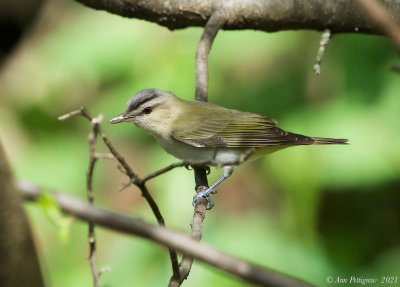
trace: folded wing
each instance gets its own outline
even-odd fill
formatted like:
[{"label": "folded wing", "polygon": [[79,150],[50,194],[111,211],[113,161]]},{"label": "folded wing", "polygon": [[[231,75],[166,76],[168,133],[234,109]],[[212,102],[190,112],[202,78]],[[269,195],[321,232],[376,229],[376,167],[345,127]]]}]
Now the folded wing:
[{"label": "folded wing", "polygon": [[209,147],[254,148],[267,146],[284,145],[313,144],[314,142],[313,138],[284,131],[276,126],[276,122],[274,119],[255,114],[225,109],[223,111],[219,110],[214,113],[204,113],[211,116],[201,116],[195,113],[185,116],[185,120],[186,124],[184,129],[175,129],[172,134],[175,139],[197,147]]}]

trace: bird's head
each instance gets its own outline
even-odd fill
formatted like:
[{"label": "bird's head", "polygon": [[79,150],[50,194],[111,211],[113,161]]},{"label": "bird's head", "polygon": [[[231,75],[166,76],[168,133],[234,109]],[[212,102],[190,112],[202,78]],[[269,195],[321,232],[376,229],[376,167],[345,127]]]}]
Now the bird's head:
[{"label": "bird's head", "polygon": [[143,129],[155,135],[167,135],[172,130],[172,123],[179,111],[179,105],[180,99],[170,92],[154,89],[145,89],[136,93],[127,103],[125,112],[115,117],[108,122],[111,124],[126,122],[131,122]]}]

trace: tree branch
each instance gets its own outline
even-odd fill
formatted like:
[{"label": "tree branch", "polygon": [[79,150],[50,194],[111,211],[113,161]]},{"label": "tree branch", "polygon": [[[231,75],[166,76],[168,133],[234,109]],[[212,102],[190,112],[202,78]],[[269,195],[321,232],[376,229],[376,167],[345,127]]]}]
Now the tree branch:
[{"label": "tree branch", "polygon": [[[205,198],[201,198],[196,201],[193,218],[191,224],[191,238],[197,241],[200,241],[202,237],[202,224],[205,217],[206,212],[208,203]],[[193,262],[194,257],[189,254],[184,253],[182,259],[180,263],[180,278],[174,278],[172,277],[168,286],[171,287],[179,287],[188,276],[190,272]],[[196,188],[196,192],[200,192],[208,188],[207,173],[208,168],[203,166],[193,166],[195,178]]]},{"label": "tree branch", "polygon": [[[360,6],[369,16],[373,21],[381,30],[385,35],[391,38],[397,49],[400,53],[400,29],[399,25],[395,22],[396,17],[385,8],[382,4],[375,0],[356,0]],[[397,6],[400,6],[400,3],[397,3]]]},{"label": "tree branch", "polygon": [[[381,35],[381,31],[377,25],[369,20],[368,16],[360,9],[355,0],[310,0],[304,1],[282,0],[175,0],[168,1],[152,0],[143,1],[137,0],[76,0],[87,6],[99,10],[103,10],[126,17],[141,19],[157,23],[172,30],[195,26],[205,26],[214,11],[222,9],[227,16],[226,21],[222,28],[228,30],[251,29],[272,32],[284,30],[295,30],[306,29],[322,31],[329,28],[332,33],[349,33],[356,32]],[[400,23],[400,6],[398,0],[380,0],[392,14],[395,22]]]},{"label": "tree branch", "polygon": [[0,143],[0,216],[2,219],[0,226],[0,251],[1,257],[0,280],[2,286],[34,286],[41,287],[45,285],[42,275],[37,252],[35,249],[34,241],[26,215],[22,206],[22,199],[14,182],[14,177],[9,166],[2,144]]},{"label": "tree branch", "polygon": [[[255,265],[240,259],[221,252],[203,243],[197,242],[181,232],[168,229],[162,226],[155,226],[138,219],[130,217],[95,207],[79,199],[70,195],[57,192],[52,192],[54,198],[62,211],[84,221],[92,222],[100,226],[120,232],[131,234],[145,238],[162,245],[179,251],[189,255],[217,268],[253,283],[259,284],[263,286],[311,286],[306,283],[269,269]],[[19,181],[17,184],[19,191],[25,200],[34,201],[38,199],[41,195],[40,188],[27,182]]]},{"label": "tree branch", "polygon": [[216,10],[211,16],[207,22],[205,26],[200,40],[197,48],[196,55],[196,84],[195,99],[198,101],[208,101],[208,58],[211,47],[217,33],[222,26],[225,22],[225,14],[223,10]]}]

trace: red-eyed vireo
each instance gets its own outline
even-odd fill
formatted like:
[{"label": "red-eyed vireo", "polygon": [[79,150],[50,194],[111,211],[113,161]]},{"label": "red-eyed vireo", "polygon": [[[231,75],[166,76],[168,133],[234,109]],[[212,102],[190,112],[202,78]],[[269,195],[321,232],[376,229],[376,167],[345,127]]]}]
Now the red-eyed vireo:
[{"label": "red-eyed vireo", "polygon": [[212,165],[223,165],[223,176],[204,192],[197,193],[193,199],[193,205],[199,197],[206,197],[211,209],[213,205],[210,195],[219,184],[233,173],[233,163],[239,163],[244,154],[250,150],[255,151],[251,157],[258,155],[265,155],[290,146],[320,144],[345,144],[348,139],[339,139],[310,137],[285,131],[277,127],[275,119],[256,114],[229,109],[206,102],[184,100],[176,97],[173,93],[156,89],[146,89],[138,92],[128,101],[125,112],[109,121],[109,123],[131,122],[152,134],[164,150],[174,156],[190,163],[203,162],[208,162]]}]

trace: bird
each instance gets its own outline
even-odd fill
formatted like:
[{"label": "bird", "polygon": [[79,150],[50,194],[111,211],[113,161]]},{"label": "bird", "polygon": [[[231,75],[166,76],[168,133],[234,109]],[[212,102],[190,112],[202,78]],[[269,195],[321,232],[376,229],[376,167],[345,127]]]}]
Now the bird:
[{"label": "bird", "polygon": [[127,101],[125,112],[111,119],[108,123],[113,124],[124,122],[130,122],[154,136],[161,147],[168,153],[190,164],[201,163],[213,166],[223,166],[223,175],[205,191],[199,192],[193,197],[193,207],[199,198],[204,197],[208,200],[207,210],[215,206],[210,196],[218,185],[231,176],[235,166],[250,158],[257,158],[288,147],[302,145],[346,144],[349,140],[331,138],[311,137],[286,131],[278,127],[275,119],[258,114],[225,108],[208,102],[184,100],[167,91],[152,88],[140,90]]}]

